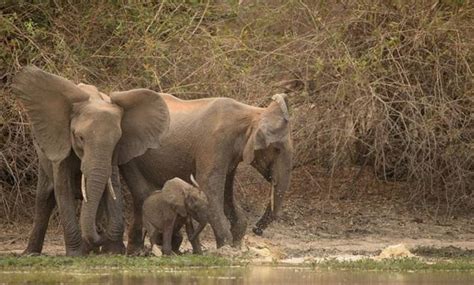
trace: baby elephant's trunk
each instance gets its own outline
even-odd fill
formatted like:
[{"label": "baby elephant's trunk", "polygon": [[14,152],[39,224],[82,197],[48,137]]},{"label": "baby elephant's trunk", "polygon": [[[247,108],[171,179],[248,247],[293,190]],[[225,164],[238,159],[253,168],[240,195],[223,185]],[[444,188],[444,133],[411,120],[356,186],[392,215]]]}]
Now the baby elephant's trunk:
[{"label": "baby elephant's trunk", "polygon": [[198,228],[197,228],[189,239],[190,241],[194,241],[199,235],[205,227],[207,223],[200,223]]}]

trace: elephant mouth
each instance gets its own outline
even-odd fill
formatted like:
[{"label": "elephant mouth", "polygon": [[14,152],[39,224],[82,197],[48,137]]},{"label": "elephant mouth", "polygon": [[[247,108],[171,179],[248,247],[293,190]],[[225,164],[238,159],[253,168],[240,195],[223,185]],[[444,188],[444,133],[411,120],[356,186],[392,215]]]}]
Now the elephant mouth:
[{"label": "elephant mouth", "polygon": [[[87,203],[88,201],[86,188],[86,184],[87,182],[85,177],[83,173],[81,179],[81,191],[84,202]],[[112,184],[112,183],[110,176],[107,182],[107,186],[106,186],[112,197],[115,201],[117,199],[115,191]]]}]

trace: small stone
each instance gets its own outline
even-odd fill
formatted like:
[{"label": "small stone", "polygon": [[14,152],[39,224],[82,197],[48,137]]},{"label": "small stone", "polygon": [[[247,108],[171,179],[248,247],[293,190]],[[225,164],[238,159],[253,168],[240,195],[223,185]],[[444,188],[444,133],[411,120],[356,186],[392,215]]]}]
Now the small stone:
[{"label": "small stone", "polygon": [[162,256],[162,254],[161,250],[157,245],[153,245],[151,251],[153,255],[158,256]]},{"label": "small stone", "polygon": [[398,245],[393,245],[389,246],[382,250],[382,252],[376,257],[374,258],[377,260],[395,258],[405,258],[414,257],[415,255],[410,252],[406,247],[404,244],[396,244]]}]

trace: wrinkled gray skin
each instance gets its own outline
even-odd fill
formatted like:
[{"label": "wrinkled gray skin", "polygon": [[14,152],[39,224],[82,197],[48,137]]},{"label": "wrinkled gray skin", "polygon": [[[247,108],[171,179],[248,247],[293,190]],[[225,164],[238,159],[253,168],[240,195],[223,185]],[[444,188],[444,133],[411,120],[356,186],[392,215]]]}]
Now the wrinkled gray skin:
[{"label": "wrinkled gray skin", "polygon": [[[64,232],[64,237],[67,256],[85,255],[91,248],[101,246],[104,252],[120,253],[124,251],[122,194],[120,190],[118,171],[118,165],[144,153],[150,147],[157,147],[161,134],[169,127],[169,116],[167,108],[159,94],[148,90],[140,89],[123,92],[111,93],[111,100],[105,100],[93,85],[77,85],[66,79],[43,71],[30,65],[15,76],[12,87],[13,93],[19,97],[29,115],[37,153],[39,158],[39,168],[34,223],[27,247],[23,254],[39,254],[42,250],[45,234],[51,213],[57,203]],[[104,213],[108,219],[104,234],[98,234],[96,223],[99,204],[104,205]],[[81,190],[81,172],[85,178],[85,186],[88,202],[83,201],[80,216],[80,228],[76,215],[76,200],[82,198]],[[108,191],[104,191],[110,177],[118,199],[114,200]]]},{"label": "wrinkled gray skin", "polygon": [[233,185],[236,169],[240,162],[252,165],[266,180],[275,186],[273,212],[270,201],[265,212],[254,228],[255,234],[260,234],[280,213],[285,192],[289,188],[292,164],[292,145],[290,124],[287,107],[283,95],[275,95],[271,104],[266,109],[246,105],[229,98],[211,98],[195,100],[181,100],[169,94],[162,94],[170,113],[170,129],[162,138],[159,149],[150,149],[143,155],[121,166],[120,171],[131,191],[134,203],[134,221],[129,229],[127,253],[132,254],[143,248],[142,233],[142,205],[147,193],[162,187],[167,180],[177,177],[189,182],[190,173],[194,175],[203,192],[207,195],[211,213],[209,222],[213,229],[218,247],[225,245],[239,246],[246,230],[247,223],[242,210],[234,197]]},{"label": "wrinkled gray skin", "polygon": [[[194,254],[202,254],[201,246],[199,240],[199,235],[208,222],[208,202],[205,194],[197,188],[178,178],[175,178],[166,182],[162,190],[153,192],[144,202],[143,207],[143,223],[150,240],[151,244],[162,245],[162,253],[169,256],[173,251],[178,254],[182,239],[180,232],[181,228],[185,225],[188,238],[192,245]],[[198,229],[194,230],[193,219],[199,223]]]}]

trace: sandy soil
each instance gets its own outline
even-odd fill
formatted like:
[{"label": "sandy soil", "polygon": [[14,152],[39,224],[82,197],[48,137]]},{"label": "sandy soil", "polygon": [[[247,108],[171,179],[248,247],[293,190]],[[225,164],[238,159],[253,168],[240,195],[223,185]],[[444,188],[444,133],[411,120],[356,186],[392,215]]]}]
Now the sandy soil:
[{"label": "sandy soil", "polygon": [[[249,231],[242,246],[241,253],[250,252],[257,258],[269,258],[277,260],[281,259],[322,257],[351,259],[351,256],[377,256],[380,251],[388,246],[402,243],[409,249],[414,249],[421,246],[426,246],[438,248],[454,247],[474,251],[474,234],[466,232],[455,235],[448,234],[428,235],[419,238],[411,235],[403,228],[393,229],[392,235],[369,234],[327,235],[323,232],[319,234],[299,234],[300,229],[293,227],[288,227],[280,223],[268,229],[262,237],[257,236]],[[27,240],[20,235],[29,231],[26,227],[19,232],[19,228],[11,229],[5,229],[0,236],[0,255],[12,253],[19,254],[25,249]],[[60,228],[49,231],[45,241],[43,253],[49,255],[64,255],[64,244]],[[203,234],[203,246],[206,251],[214,253],[215,247],[211,231],[208,227]],[[183,246],[183,251],[190,251],[190,244],[186,242]],[[445,225],[443,231],[451,231],[452,227]],[[229,254],[223,253],[223,255],[233,255]]]},{"label": "sandy soil", "polygon": [[[304,218],[299,224],[288,218],[294,213],[285,211],[281,221],[275,223],[267,229],[261,237],[253,234],[249,228],[248,233],[245,238],[242,250],[247,252],[250,248],[258,257],[269,257],[276,259],[319,257],[331,257],[372,256],[379,254],[381,250],[390,245],[404,243],[410,250],[420,246],[428,246],[438,248],[455,247],[474,251],[474,219],[468,216],[458,218],[447,224],[442,224],[430,218],[414,216],[408,213],[404,215],[368,214],[361,210],[349,217],[331,214],[317,215]],[[26,237],[32,225],[14,226],[4,226],[0,234],[0,254],[15,253],[21,253],[26,246],[27,241]],[[64,246],[61,228],[56,227],[49,230],[45,242],[44,253],[50,255],[64,255]],[[212,251],[215,247],[209,225],[202,234],[203,246],[205,250]],[[189,251],[191,246],[185,243],[184,250]],[[256,217],[250,220],[255,221]]]},{"label": "sandy soil", "polygon": [[[254,235],[250,230],[262,212],[264,206],[261,202],[268,196],[269,186],[260,178],[254,175],[245,175],[245,169],[240,171],[241,178],[244,174],[246,179],[238,179],[236,183],[237,196],[248,216],[249,226],[242,250],[254,249],[277,259],[309,257],[360,256],[374,256],[387,246],[402,243],[411,249],[421,246],[440,248],[447,247],[456,247],[474,252],[474,211],[464,209],[460,211],[451,211],[449,215],[434,215],[437,203],[415,205],[408,200],[405,192],[410,190],[402,185],[377,181],[369,177],[363,177],[354,182],[353,178],[333,180],[332,186],[322,173],[321,178],[315,179],[314,170],[308,171],[300,170],[293,178],[293,186],[288,196],[283,212],[279,221],[272,224],[261,237]],[[0,254],[19,253],[26,247],[27,237],[31,224],[10,226],[3,225],[0,234]],[[43,252],[51,255],[64,254],[64,249],[61,228],[52,226],[48,231]],[[211,252],[215,247],[209,225],[204,231],[202,237],[204,248]],[[184,249],[189,249],[189,243]]]}]

